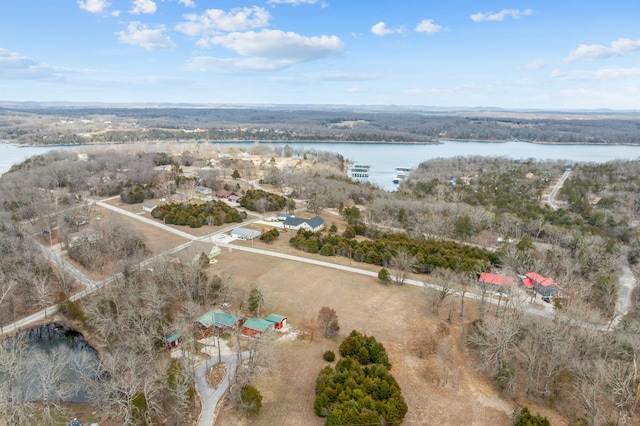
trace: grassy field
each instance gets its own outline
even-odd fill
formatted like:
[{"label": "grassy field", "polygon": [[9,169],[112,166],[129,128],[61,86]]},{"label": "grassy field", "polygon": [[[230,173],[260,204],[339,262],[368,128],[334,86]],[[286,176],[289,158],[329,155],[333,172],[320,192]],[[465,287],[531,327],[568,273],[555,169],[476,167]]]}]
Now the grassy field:
[{"label": "grassy field", "polygon": [[[216,265],[216,273],[233,275],[236,303],[255,284],[265,295],[264,315],[274,312],[287,316],[293,328],[313,324],[321,306],[329,306],[337,311],[343,336],[354,329],[375,337],[385,345],[393,365],[393,373],[400,385],[409,408],[404,424],[473,425],[508,426],[515,405],[501,398],[495,389],[476,371],[462,343],[462,323],[447,324],[444,311],[442,317],[431,315],[424,290],[414,287],[383,286],[376,279],[294,262],[234,251],[223,254]],[[321,355],[327,349],[337,351],[338,341],[327,340],[314,331],[313,336],[291,341],[273,343],[278,362],[275,368],[259,379],[256,385],[264,396],[262,412],[257,418],[244,419],[226,403],[216,421],[217,425],[249,424],[254,425],[321,425],[325,420],[314,416],[313,409],[315,379],[320,369],[326,364]],[[420,357],[416,341],[427,335],[437,336],[437,341],[424,357]]]},{"label": "grassy field", "polygon": [[[403,424],[508,426],[518,403],[503,398],[487,379],[475,369],[476,363],[464,344],[464,325],[477,318],[472,301],[465,302],[465,318],[458,317],[460,299],[451,297],[436,315],[432,312],[425,290],[412,286],[383,285],[375,278],[267,256],[225,249],[208,272],[230,278],[232,288],[227,300],[231,302],[231,313],[240,312],[252,287],[258,287],[264,295],[265,303],[260,316],[276,313],[287,316],[292,327],[309,332],[302,339],[274,341],[271,346],[276,359],[272,368],[261,375],[255,384],[263,395],[263,409],[257,417],[245,418],[226,401],[220,405],[216,425],[321,425],[325,421],[313,413],[314,390],[317,374],[326,363],[321,354],[328,349],[336,351],[340,340],[327,340],[315,330],[315,321],[320,307],[329,306],[337,312],[343,337],[352,330],[375,336],[386,348],[393,366],[392,372],[401,388],[409,409]],[[291,247],[288,242],[294,233],[283,233],[277,241],[269,245],[259,241],[237,243],[259,248],[314,258],[376,271],[380,268],[339,257],[330,258],[307,254]],[[183,238],[123,216],[133,224],[155,254],[184,242]],[[551,419],[553,425],[568,424],[551,412],[528,405]],[[345,228],[339,217],[324,214],[327,224],[336,223],[340,232]],[[449,311],[453,312],[451,323],[447,322]],[[178,227],[185,232],[193,231],[186,227]],[[411,278],[428,280],[424,275]]]}]

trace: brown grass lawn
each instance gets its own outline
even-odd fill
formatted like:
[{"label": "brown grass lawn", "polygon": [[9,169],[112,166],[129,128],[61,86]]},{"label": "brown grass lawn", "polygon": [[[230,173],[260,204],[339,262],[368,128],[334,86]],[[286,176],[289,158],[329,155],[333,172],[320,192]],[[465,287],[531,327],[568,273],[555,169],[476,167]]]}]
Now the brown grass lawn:
[{"label": "brown grass lawn", "polygon": [[[463,325],[476,318],[472,301],[466,301],[466,318],[458,319],[459,299],[454,299],[436,315],[431,313],[424,290],[412,286],[382,285],[377,279],[302,263],[233,250],[224,250],[208,272],[231,278],[232,290],[227,300],[231,302],[230,312],[239,312],[251,288],[256,285],[264,294],[265,304],[260,316],[276,313],[287,316],[292,327],[306,330],[310,333],[298,340],[273,342],[272,347],[276,357],[275,367],[261,376],[255,384],[263,395],[263,409],[257,417],[247,419],[234,410],[226,400],[221,406],[216,425],[321,425],[325,421],[313,414],[315,380],[320,369],[326,364],[321,355],[328,349],[337,350],[340,339],[334,341],[323,338],[315,329],[315,320],[321,307],[328,306],[337,311],[342,337],[354,329],[374,336],[385,345],[393,366],[392,372],[398,381],[409,408],[404,424],[427,425],[475,425],[506,426],[511,424],[511,416],[517,404],[502,397],[485,376],[475,370],[476,363],[464,345]],[[122,220],[131,221],[155,255],[185,242],[182,238],[123,216]],[[268,245],[259,241],[238,243],[255,247],[345,264],[376,271],[381,268],[338,257],[329,258],[305,253],[288,246],[292,232],[282,234],[274,244]],[[547,409],[535,410],[549,417],[554,425],[568,424]],[[327,226],[336,222],[340,233],[345,227],[335,215],[325,215]],[[450,308],[453,313],[453,324],[446,323]],[[202,227],[197,232],[212,232],[210,228]],[[180,227],[182,231],[193,232],[186,227]]]},{"label": "brown grass lawn", "polygon": [[[239,297],[247,294],[252,285],[257,285],[265,297],[264,315],[273,312],[287,316],[293,328],[313,323],[321,306],[330,306],[337,311],[343,336],[354,329],[375,337],[385,345],[393,365],[393,373],[400,385],[409,408],[404,424],[469,425],[509,425],[515,405],[501,397],[485,378],[474,370],[472,361],[462,343],[462,323],[455,323],[450,326],[445,322],[448,310],[437,317],[430,314],[423,290],[409,286],[383,286],[376,279],[294,262],[235,251],[231,253],[224,252],[216,265],[216,274],[232,274],[235,290],[235,307],[240,303]],[[216,422],[217,425],[321,425],[325,420],[314,416],[313,409],[315,379],[320,369],[326,364],[321,355],[326,350],[331,349],[337,352],[338,341],[326,340],[315,331],[312,339],[273,343],[279,360],[276,369],[260,378],[256,385],[263,395],[263,410],[258,417],[247,419],[242,417],[226,402]],[[436,330],[439,326],[442,330],[437,343],[423,359],[419,357],[415,342],[417,337]]]}]

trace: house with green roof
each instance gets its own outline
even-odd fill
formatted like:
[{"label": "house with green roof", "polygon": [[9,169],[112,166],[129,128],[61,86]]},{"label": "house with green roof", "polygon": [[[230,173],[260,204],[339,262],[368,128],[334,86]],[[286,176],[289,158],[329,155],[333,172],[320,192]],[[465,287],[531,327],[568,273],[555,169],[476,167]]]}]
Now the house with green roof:
[{"label": "house with green roof", "polygon": [[269,321],[257,318],[250,318],[243,324],[242,333],[247,336],[251,337],[255,337],[259,336],[265,332],[274,329],[274,323]]},{"label": "house with green roof", "polygon": [[274,328],[277,330],[282,329],[282,328],[287,326],[287,318],[284,316],[277,314],[272,313],[268,317],[267,315],[266,321],[268,321],[274,324]]},{"label": "house with green roof", "polygon": [[202,315],[195,321],[197,324],[198,330],[203,337],[208,337],[214,331],[220,334],[226,331],[232,331],[243,325],[244,318],[227,313],[219,309],[214,309]]}]

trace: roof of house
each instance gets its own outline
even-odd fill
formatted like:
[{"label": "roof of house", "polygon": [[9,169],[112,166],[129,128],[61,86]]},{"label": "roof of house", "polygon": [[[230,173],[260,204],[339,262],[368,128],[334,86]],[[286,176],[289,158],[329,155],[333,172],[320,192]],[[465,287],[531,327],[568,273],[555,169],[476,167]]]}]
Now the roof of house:
[{"label": "roof of house", "polygon": [[272,322],[257,318],[250,318],[244,323],[243,327],[245,328],[263,332],[267,330],[273,326]]},{"label": "roof of house", "polygon": [[238,235],[244,237],[255,238],[261,235],[261,232],[256,230],[246,228],[238,227],[232,230],[231,234],[234,235],[232,234]]},{"label": "roof of house", "polygon": [[233,191],[225,190],[219,190],[217,191],[216,192],[216,197],[221,198],[227,198],[231,195],[234,194]]},{"label": "roof of house", "polygon": [[181,336],[182,335],[178,332],[177,332],[166,338],[166,340],[168,343],[172,343],[178,340]]},{"label": "roof of house", "polygon": [[284,218],[284,225],[296,227],[306,222],[306,220],[305,219],[292,216],[291,216]]},{"label": "roof of house", "polygon": [[533,281],[529,278],[525,276],[521,276],[521,278],[523,285],[527,288],[531,288],[534,286]]},{"label": "roof of house", "polygon": [[540,275],[535,272],[530,272],[525,275],[534,281],[534,282],[545,287],[552,285],[554,285],[553,279],[544,277]]},{"label": "roof of house", "polygon": [[188,246],[172,254],[172,256],[182,261],[189,262],[193,262],[197,260],[202,253],[210,257],[215,245],[208,242],[195,240],[191,242]]},{"label": "roof of house", "polygon": [[238,321],[242,320],[242,318],[225,312],[219,309],[214,309],[199,317],[196,321],[206,327],[215,326],[220,328],[225,327],[234,327]]},{"label": "roof of house", "polygon": [[505,286],[513,286],[513,278],[506,276],[482,272],[480,275],[479,282],[496,285]]},{"label": "roof of house", "polygon": [[271,315],[267,316],[266,321],[277,323],[281,322],[284,319],[286,319],[286,317],[278,314],[269,314]]},{"label": "roof of house", "polygon": [[324,224],[324,220],[321,216],[316,216],[310,219],[305,219],[291,216],[284,219],[284,225],[296,227],[301,225],[305,223],[314,229]]},{"label": "roof of house", "polygon": [[526,277],[530,278],[533,282],[538,284],[544,287],[554,286],[561,290],[564,290],[564,288],[554,282],[552,278],[547,278],[540,275],[535,272],[530,272],[526,274]]},{"label": "roof of house", "polygon": [[324,224],[324,220],[323,218],[319,216],[316,216],[306,221],[308,225],[309,225],[313,228],[315,228]]}]

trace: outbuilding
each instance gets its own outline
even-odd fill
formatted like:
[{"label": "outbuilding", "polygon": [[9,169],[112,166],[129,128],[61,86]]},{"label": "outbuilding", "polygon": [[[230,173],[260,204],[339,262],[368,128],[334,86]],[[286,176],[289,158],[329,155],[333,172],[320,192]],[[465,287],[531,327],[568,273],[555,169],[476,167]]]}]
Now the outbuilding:
[{"label": "outbuilding", "polygon": [[182,339],[181,334],[178,332],[173,334],[165,339],[165,345],[169,350],[172,349],[176,348],[182,343]]},{"label": "outbuilding", "polygon": [[266,331],[274,329],[274,323],[269,321],[257,318],[249,318],[243,325],[242,332],[245,336],[252,337],[256,337],[261,335]]},{"label": "outbuilding", "polygon": [[277,314],[273,314],[272,312],[266,319],[266,321],[268,321],[274,324],[274,328],[277,330],[281,329],[287,326],[287,318],[284,316]]},{"label": "outbuilding", "polygon": [[261,236],[261,232],[256,230],[251,229],[247,228],[240,227],[234,228],[231,232],[231,236],[236,238],[246,240],[252,240]]}]

